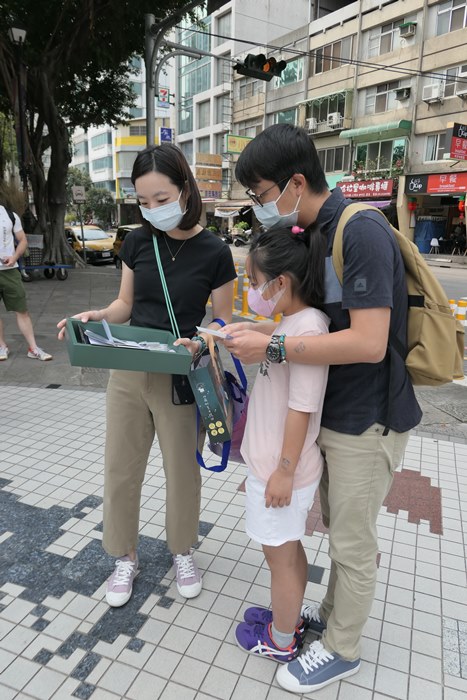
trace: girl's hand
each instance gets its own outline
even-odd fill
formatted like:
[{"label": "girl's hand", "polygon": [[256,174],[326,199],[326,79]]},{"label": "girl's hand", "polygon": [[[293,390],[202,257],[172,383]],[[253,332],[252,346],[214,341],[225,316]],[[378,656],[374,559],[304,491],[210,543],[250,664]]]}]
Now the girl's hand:
[{"label": "girl's hand", "polygon": [[265,358],[266,349],[270,341],[270,337],[260,332],[246,329],[236,330],[230,330],[231,327],[237,325],[244,325],[242,323],[238,324],[232,324],[224,328],[229,334],[233,336],[233,339],[223,341],[226,349],[234,355],[244,363],[247,364],[262,362]]},{"label": "girl's hand", "polygon": [[[91,311],[82,312],[71,317],[76,318],[80,320],[84,323],[87,323],[89,321],[101,321],[103,318],[103,310],[89,310]],[[57,325],[58,330],[59,328],[58,339],[63,341],[65,334],[65,327],[67,318],[60,321]]]},{"label": "girl's hand", "polygon": [[201,343],[198,341],[194,341],[188,338],[181,338],[176,340],[173,344],[175,346],[183,345],[191,353],[193,357],[200,351],[201,347]]},{"label": "girl's hand", "polygon": [[267,508],[272,507],[282,507],[290,505],[293,488],[293,474],[288,474],[283,471],[276,469],[270,477],[267,484],[265,492],[265,504]]}]

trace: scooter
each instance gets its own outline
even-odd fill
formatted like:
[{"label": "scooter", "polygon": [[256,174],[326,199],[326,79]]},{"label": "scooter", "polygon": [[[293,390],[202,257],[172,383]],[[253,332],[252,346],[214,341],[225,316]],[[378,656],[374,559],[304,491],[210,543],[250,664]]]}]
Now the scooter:
[{"label": "scooter", "polygon": [[230,231],[228,230],[227,230],[223,232],[220,237],[226,244],[232,244],[233,242],[233,237]]},{"label": "scooter", "polygon": [[248,229],[246,230],[242,230],[236,233],[234,240],[234,245],[238,247],[249,244],[252,236],[252,229]]}]

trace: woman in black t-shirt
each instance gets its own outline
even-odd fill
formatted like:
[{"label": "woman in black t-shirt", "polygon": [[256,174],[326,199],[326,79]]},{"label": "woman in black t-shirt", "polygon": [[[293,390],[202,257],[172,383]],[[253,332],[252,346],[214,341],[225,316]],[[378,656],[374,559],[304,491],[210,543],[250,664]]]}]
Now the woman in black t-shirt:
[{"label": "woman in black t-shirt", "polygon": [[[138,569],[137,546],[141,491],[150,450],[157,432],[166,480],[166,533],[168,549],[172,552],[179,594],[187,598],[198,596],[202,587],[202,580],[191,551],[198,538],[201,478],[196,458],[197,435],[196,404],[183,402],[182,388],[171,375],[115,370],[111,372],[107,392],[107,426],[105,456],[103,545],[106,551],[117,558],[114,572],[107,581],[106,600],[113,607],[124,605],[131,597],[133,581]],[[138,154],[133,169],[132,176],[144,221],[144,225],[127,236],[120,252],[122,263],[122,278],[118,298],[104,309],[85,312],[77,315],[83,322],[106,320],[111,323],[126,323],[172,331],[155,257],[154,236],[157,243],[174,312],[185,346],[195,355],[206,347],[206,338],[195,334],[205,315],[207,301],[211,296],[213,317],[230,323],[232,311],[233,284],[236,274],[230,250],[222,240],[198,224],[201,213],[201,198],[189,166],[181,151],[170,143],[148,148]],[[59,337],[63,337],[65,320],[59,323]],[[219,328],[220,324],[212,322],[209,327]]]}]

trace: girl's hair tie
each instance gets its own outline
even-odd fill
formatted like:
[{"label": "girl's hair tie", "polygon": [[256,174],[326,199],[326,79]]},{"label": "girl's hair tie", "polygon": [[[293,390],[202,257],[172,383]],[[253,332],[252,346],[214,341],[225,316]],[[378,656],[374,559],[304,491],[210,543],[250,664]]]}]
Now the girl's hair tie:
[{"label": "girl's hair tie", "polygon": [[303,232],[304,230],[304,229],[298,226],[293,226],[291,229],[292,234],[298,234]]}]

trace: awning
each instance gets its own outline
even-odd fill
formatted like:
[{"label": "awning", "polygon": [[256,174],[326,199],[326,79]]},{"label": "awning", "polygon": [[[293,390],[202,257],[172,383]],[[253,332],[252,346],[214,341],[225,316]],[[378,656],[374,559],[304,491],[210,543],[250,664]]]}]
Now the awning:
[{"label": "awning", "polygon": [[401,120],[397,121],[357,128],[340,131],[339,138],[344,139],[364,140],[368,136],[372,136],[376,137],[383,136],[388,138],[392,138],[405,135],[411,131],[412,127],[412,122],[409,120]]},{"label": "awning", "polygon": [[215,210],[214,215],[222,218],[233,217],[238,215],[241,209],[252,206],[252,202],[249,198],[248,200],[215,200]]},{"label": "awning", "polygon": [[345,97],[347,93],[353,92],[353,88],[344,88],[335,91],[314,97],[310,97],[297,103],[299,105],[306,104],[312,104],[319,105],[330,98],[336,97],[340,96]]}]

